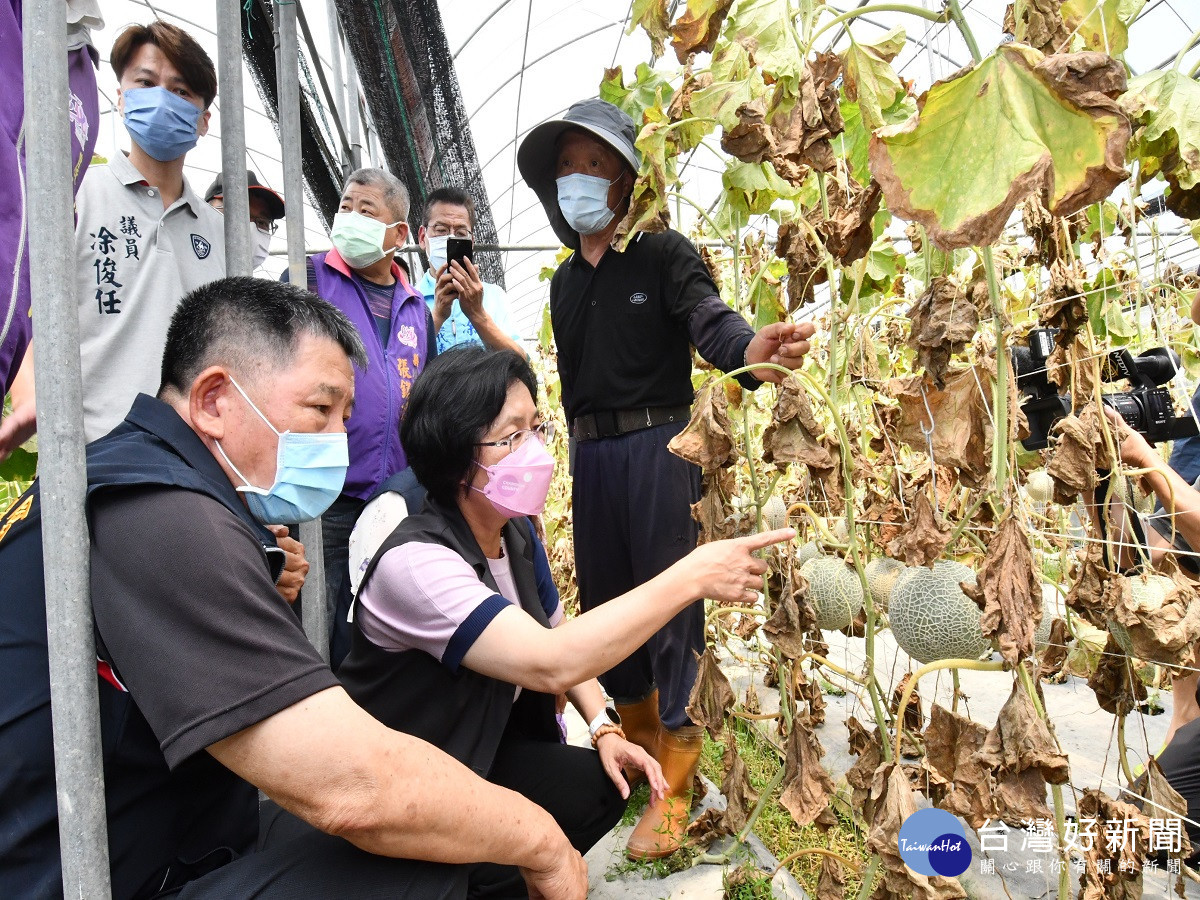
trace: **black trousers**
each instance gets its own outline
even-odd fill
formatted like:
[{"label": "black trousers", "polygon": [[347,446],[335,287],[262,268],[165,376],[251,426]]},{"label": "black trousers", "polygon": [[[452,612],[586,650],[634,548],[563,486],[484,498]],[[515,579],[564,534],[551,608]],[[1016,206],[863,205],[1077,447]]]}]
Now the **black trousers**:
[{"label": "black trousers", "polygon": [[[1188,807],[1186,816],[1194,822],[1200,821],[1200,719],[1196,719],[1179,729],[1168,746],[1160,753],[1157,759],[1170,785],[1183,797]],[[1184,827],[1194,850],[1188,865],[1194,865],[1200,856],[1200,828],[1184,820]],[[1145,775],[1135,781],[1135,791],[1145,796]],[[1147,814],[1153,814],[1153,810],[1147,809]]]},{"label": "black trousers", "polygon": [[[685,423],[672,423],[613,437],[577,443],[573,484],[574,547],[581,608],[586,612],[652,578],[688,554],[696,545],[699,530],[689,511],[700,495],[700,470],[668,451],[667,445]],[[691,724],[685,710],[696,673],[695,654],[704,652],[704,603],[696,602],[677,615],[641,647],[599,679],[616,702],[637,702],[658,686],[661,719],[670,730]]]},{"label": "black trousers", "polygon": [[[321,833],[267,800],[261,811],[260,850],[187,885],[178,896],[187,900],[225,900],[229,898],[396,898],[418,900],[477,898],[527,898],[526,884],[516,867],[493,864],[448,865],[387,858],[362,851],[345,840]],[[626,804],[603,769],[596,751],[562,744],[506,737],[500,747],[488,780],[517,792],[549,811],[578,852],[584,853],[618,823]]]}]

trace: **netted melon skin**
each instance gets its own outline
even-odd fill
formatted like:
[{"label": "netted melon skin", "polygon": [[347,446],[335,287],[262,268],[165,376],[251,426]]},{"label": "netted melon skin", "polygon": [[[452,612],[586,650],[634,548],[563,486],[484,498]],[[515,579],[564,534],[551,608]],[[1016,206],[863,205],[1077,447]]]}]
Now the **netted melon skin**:
[{"label": "netted melon skin", "polygon": [[872,600],[878,610],[887,611],[890,596],[896,580],[906,567],[898,561],[885,557],[880,557],[873,560],[866,566],[865,573],[868,582],[868,586]]},{"label": "netted melon skin", "polygon": [[932,570],[923,566],[908,568],[898,577],[891,593],[889,605],[889,622],[896,641],[910,657],[922,663],[954,658],[976,659],[992,646],[982,635],[979,609],[961,590],[959,582],[976,582],[975,572],[968,567],[954,561],[938,561]]},{"label": "netted melon skin", "polygon": [[851,624],[863,604],[863,589],[857,573],[837,557],[819,556],[805,562],[799,573],[809,581],[808,597],[815,611],[818,625],[822,630],[838,630]]},{"label": "netted melon skin", "polygon": [[777,495],[772,495],[762,506],[762,521],[764,530],[768,531],[781,529],[787,526],[787,507],[782,498]]},{"label": "netted melon skin", "polygon": [[[1145,603],[1152,606],[1160,605],[1166,596],[1175,586],[1169,577],[1158,575],[1136,576],[1125,576],[1129,582],[1135,604]],[[1135,656],[1131,637],[1127,628],[1113,618],[1108,618],[1108,630],[1122,650],[1130,656]]]},{"label": "netted melon skin", "polygon": [[1035,632],[1035,649],[1039,652],[1045,648],[1049,641],[1051,626],[1055,618],[1064,617],[1063,609],[1065,602],[1055,586],[1044,582],[1041,587],[1043,611],[1042,619]]},{"label": "netted melon skin", "polygon": [[820,547],[815,541],[810,541],[800,546],[796,552],[796,561],[801,565],[822,555]]}]

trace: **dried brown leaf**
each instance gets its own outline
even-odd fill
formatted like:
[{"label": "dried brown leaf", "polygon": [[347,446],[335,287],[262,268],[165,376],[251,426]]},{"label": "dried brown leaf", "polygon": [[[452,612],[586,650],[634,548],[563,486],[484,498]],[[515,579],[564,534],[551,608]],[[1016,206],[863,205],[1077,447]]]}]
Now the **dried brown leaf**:
[{"label": "dried brown leaf", "polygon": [[814,301],[814,287],[828,280],[828,271],[822,263],[824,258],[821,250],[807,224],[792,220],[785,220],[780,224],[775,251],[778,256],[786,261],[788,273],[787,293],[788,297],[788,311],[793,312],[805,304]]},{"label": "dried brown leaf", "polygon": [[729,465],[734,459],[733,442],[730,431],[727,396],[722,388],[713,389],[715,382],[709,382],[698,394],[687,426],[669,442],[668,449],[682,458],[697,465],[706,473],[712,473],[721,467]]},{"label": "dried brown leaf", "polygon": [[1134,671],[1122,648],[1110,634],[1095,670],[1088,680],[1088,686],[1094,691],[1099,706],[1106,711],[1118,716],[1123,716],[1137,709],[1147,697],[1146,687]]},{"label": "dried brown leaf", "polygon": [[952,355],[960,353],[975,335],[979,324],[978,310],[958,284],[947,276],[935,276],[930,282],[925,292],[913,303],[908,312],[912,324],[908,343],[917,351],[918,361],[939,389],[944,388],[944,380]]},{"label": "dried brown leaf", "polygon": [[1066,26],[1059,11],[1062,0],[1018,0],[1016,4],[1010,3],[1006,11],[1003,30],[1015,36],[1016,40],[1034,47],[1045,54],[1057,53],[1069,46],[1070,32]]},{"label": "dried brown leaf", "polygon": [[822,856],[821,866],[816,895],[817,900],[844,900],[846,893],[846,876],[840,861],[830,856]]},{"label": "dried brown leaf", "polygon": [[[758,794],[751,785],[747,766],[735,749],[720,790],[726,800],[726,809],[722,817],[721,824],[726,833],[733,834],[738,832],[746,825],[750,813],[758,800]],[[727,743],[727,757],[731,745]]]},{"label": "dried brown leaf", "polygon": [[768,158],[773,150],[773,140],[765,122],[765,102],[761,99],[756,99],[738,107],[736,111],[737,123],[734,127],[725,131],[721,138],[721,146],[724,151],[744,162],[759,163]]},{"label": "dried brown leaf", "polygon": [[1067,757],[1058,747],[1046,724],[1038,714],[1029,696],[1018,683],[1014,683],[1010,696],[999,713],[996,725],[990,731],[981,752],[981,762],[997,772],[1020,773],[1029,769],[1036,769],[1046,781],[1052,784],[1063,784],[1069,780],[1069,767]]},{"label": "dried brown leaf", "polygon": [[1065,598],[1066,605],[1095,627],[1108,629],[1108,606],[1106,598],[1109,583],[1115,579],[1105,560],[1103,545],[1096,543],[1090,543],[1080,558],[1073,564],[1071,572],[1071,587]]},{"label": "dried brown leaf", "polygon": [[1052,442],[1046,469],[1054,481],[1054,502],[1069,506],[1081,492],[1089,502],[1097,481],[1096,459],[1098,446],[1101,436],[1097,418],[1092,407],[1087,407],[1079,416],[1069,415],[1059,420],[1051,430]]},{"label": "dried brown leaf", "polygon": [[926,494],[919,493],[911,509],[911,517],[907,525],[887,546],[888,556],[902,561],[909,566],[932,566],[941,556],[948,542],[951,530],[938,516]]},{"label": "dried brown leaf", "polygon": [[994,533],[987,547],[987,552],[979,568],[976,584],[964,584],[963,591],[982,609],[981,626],[984,637],[996,640],[1001,655],[1013,666],[1034,653],[1034,634],[1043,616],[1041,580],[1034,567],[1027,529],[1014,513],[1010,513]]},{"label": "dried brown leaf", "polygon": [[1052,621],[1047,646],[1040,652],[1039,659],[1038,678],[1056,683],[1064,679],[1063,668],[1067,660],[1069,651],[1068,642],[1071,636],[1064,619],[1057,618]]},{"label": "dried brown leaf", "polygon": [[783,788],[779,802],[787,810],[798,825],[803,827],[821,819],[827,824],[831,824],[828,803],[834,791],[833,781],[820,762],[824,752],[807,716],[800,715],[793,719],[792,730],[787,739]]},{"label": "dried brown leaf", "polygon": [[806,598],[807,590],[807,581],[796,572],[792,577],[797,581],[793,583],[803,582],[803,588],[784,593],[776,602],[776,606],[771,616],[762,626],[762,631],[771,643],[776,648],[787,658],[794,659],[802,655],[805,651],[804,637],[815,625],[815,613]]},{"label": "dried brown leaf", "polygon": [[687,4],[686,10],[670,28],[672,39],[671,43],[680,64],[685,64],[690,54],[703,52],[708,53],[712,52],[720,34],[721,26],[734,0],[706,0],[699,2],[692,1]]},{"label": "dried brown leaf", "polygon": [[881,190],[877,182],[873,180],[864,188],[849,174],[845,174],[846,184],[839,178],[830,178],[827,183],[827,192],[830,215],[816,224],[816,229],[828,251],[844,265],[849,265],[865,256],[874,241],[873,218],[878,211],[882,196]]},{"label": "dried brown leaf", "polygon": [[808,177],[809,167],[826,172],[834,171],[836,163],[830,140],[846,128],[840,110],[837,80],[841,73],[842,62],[834,53],[818,53],[814,60],[807,61],[798,85],[794,88],[788,80],[778,82],[770,104],[768,123],[773,133],[775,148],[771,160],[779,176],[798,186]]},{"label": "dried brown leaf", "polygon": [[734,537],[738,530],[738,521],[736,513],[730,502],[735,486],[735,477],[730,469],[717,469],[714,473],[702,474],[702,490],[701,499],[690,507],[692,516],[700,525],[699,544]]},{"label": "dried brown leaf", "polygon": [[908,868],[900,856],[898,847],[899,829],[903,822],[917,810],[915,795],[909,780],[902,767],[893,763],[886,763],[880,767],[875,780],[884,786],[876,800],[875,812],[868,836],[867,847],[869,851],[878,855],[882,863],[882,879],[872,898],[883,900],[910,898],[917,900],[948,900],[967,897],[957,879],[938,876],[930,877],[919,874]]},{"label": "dried brown leaf", "polygon": [[697,655],[697,672],[696,679],[689,697],[686,713],[693,722],[706,728],[711,736],[715,738],[722,733],[724,726],[724,715],[734,704],[735,696],[729,681],[721,670],[718,662],[711,648],[707,648],[703,655]]},{"label": "dried brown leaf", "polygon": [[927,451],[926,438],[921,426],[932,427],[933,456],[938,464],[954,466],[966,487],[978,487],[985,483],[989,471],[993,430],[987,413],[995,367],[982,363],[974,367],[948,371],[944,391],[927,387],[922,395],[922,378],[918,376],[887,381],[885,392],[900,403],[900,413],[895,437],[919,451]]},{"label": "dried brown leaf", "polygon": [[811,403],[799,380],[793,376],[786,379],[779,385],[777,400],[772,413],[772,420],[763,432],[763,460],[781,468],[790,463],[803,464],[819,470],[833,470],[836,460],[822,441],[824,430],[816,420]]},{"label": "dried brown leaf", "polygon": [[988,735],[986,727],[936,704],[932,707],[929,726],[924,735],[926,755],[925,762],[931,773],[929,796],[934,805],[963,818],[969,826],[977,830],[989,820],[997,817],[992,791],[990,773],[980,760],[980,753]]},{"label": "dried brown leaf", "polygon": [[1106,593],[1106,599],[1112,601],[1110,616],[1128,630],[1135,657],[1173,666],[1196,667],[1196,644],[1200,637],[1200,597],[1193,583],[1187,579],[1175,578],[1175,588],[1168,592],[1159,605],[1154,602],[1153,592],[1140,592],[1137,600],[1125,581],[1121,579],[1123,589]]},{"label": "dried brown leaf", "polygon": [[[1083,854],[1084,870],[1080,878],[1080,900],[1139,900],[1142,896],[1142,861],[1149,847],[1149,821],[1134,805],[1113,799],[1102,791],[1087,788],[1078,804],[1078,816],[1081,824],[1090,822],[1099,836]],[[1107,841],[1104,837],[1107,822],[1121,822],[1122,833],[1119,841]]]}]

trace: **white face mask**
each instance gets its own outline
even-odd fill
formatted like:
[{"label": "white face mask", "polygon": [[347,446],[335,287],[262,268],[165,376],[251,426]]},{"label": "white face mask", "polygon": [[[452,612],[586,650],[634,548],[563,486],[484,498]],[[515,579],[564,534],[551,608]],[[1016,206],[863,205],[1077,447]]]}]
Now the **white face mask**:
[{"label": "white face mask", "polygon": [[256,270],[264,263],[268,256],[272,235],[261,231],[255,227],[252,235],[253,245],[252,270]]},{"label": "white face mask", "polygon": [[608,190],[619,178],[612,181],[596,176],[579,173],[573,173],[556,179],[559,207],[568,225],[580,235],[591,235],[601,231],[614,219],[614,213],[608,206]]},{"label": "white face mask", "polygon": [[427,236],[427,255],[431,266],[435,273],[447,264],[447,248],[449,235],[439,237]]}]

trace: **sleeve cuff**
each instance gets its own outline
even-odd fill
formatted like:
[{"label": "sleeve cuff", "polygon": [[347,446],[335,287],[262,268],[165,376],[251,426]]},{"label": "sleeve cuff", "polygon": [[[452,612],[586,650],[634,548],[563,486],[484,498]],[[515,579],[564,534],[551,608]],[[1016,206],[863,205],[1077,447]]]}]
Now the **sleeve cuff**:
[{"label": "sleeve cuff", "polygon": [[468,617],[460,624],[447,644],[441,662],[453,673],[457,673],[463,658],[470,648],[498,613],[512,605],[509,601],[498,594],[492,594],[476,607]]}]

